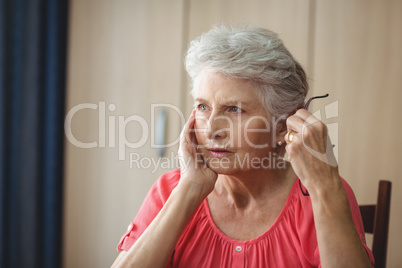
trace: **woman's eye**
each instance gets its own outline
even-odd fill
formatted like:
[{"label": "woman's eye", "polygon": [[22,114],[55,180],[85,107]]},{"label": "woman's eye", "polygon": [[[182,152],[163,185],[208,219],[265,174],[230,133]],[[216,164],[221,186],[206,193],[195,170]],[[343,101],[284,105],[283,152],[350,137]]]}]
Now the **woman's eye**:
[{"label": "woman's eye", "polygon": [[200,104],[198,106],[199,109],[204,111],[208,109],[207,108],[206,105]]},{"label": "woman's eye", "polygon": [[232,112],[238,113],[243,111],[239,108],[240,107],[235,106],[233,106],[228,109]]}]

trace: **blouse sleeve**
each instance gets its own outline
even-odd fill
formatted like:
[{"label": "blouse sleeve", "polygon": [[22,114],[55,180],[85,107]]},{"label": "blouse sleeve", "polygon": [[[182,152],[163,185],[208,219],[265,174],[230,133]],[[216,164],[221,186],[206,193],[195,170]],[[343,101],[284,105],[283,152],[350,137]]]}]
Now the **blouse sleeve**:
[{"label": "blouse sleeve", "polygon": [[180,178],[180,172],[178,169],[166,173],[161,176],[154,184],[146,196],[142,204],[138,213],[134,219],[129,225],[127,230],[121,238],[117,248],[118,251],[128,251],[135,242],[141,235],[150,224],[162,208],[166,202],[172,191],[178,183]]},{"label": "blouse sleeve", "polygon": [[357,231],[359,235],[361,241],[366,251],[372,265],[373,267],[374,265],[374,257],[371,251],[367,246],[366,241],[364,228],[362,219],[357,201],[352,189],[351,188],[346,181],[342,179],[344,187],[346,191],[348,197],[351,210],[354,223]]}]

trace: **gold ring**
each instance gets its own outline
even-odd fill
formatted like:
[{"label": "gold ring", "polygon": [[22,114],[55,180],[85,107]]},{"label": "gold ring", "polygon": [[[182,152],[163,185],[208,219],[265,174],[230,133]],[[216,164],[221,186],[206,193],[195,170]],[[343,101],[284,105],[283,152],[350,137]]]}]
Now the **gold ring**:
[{"label": "gold ring", "polygon": [[291,143],[293,141],[294,135],[298,134],[294,131],[290,131],[286,133],[285,138],[285,139],[287,143]]}]

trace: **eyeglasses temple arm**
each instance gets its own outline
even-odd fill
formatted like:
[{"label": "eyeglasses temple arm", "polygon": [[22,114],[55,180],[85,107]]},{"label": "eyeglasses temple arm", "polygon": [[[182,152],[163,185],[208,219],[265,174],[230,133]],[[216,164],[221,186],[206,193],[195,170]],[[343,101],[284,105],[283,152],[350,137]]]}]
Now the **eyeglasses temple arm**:
[{"label": "eyeglasses temple arm", "polygon": [[311,97],[307,102],[304,108],[306,110],[308,110],[310,104],[312,100],[320,98],[325,98],[329,96],[328,92],[327,94],[320,96]]}]

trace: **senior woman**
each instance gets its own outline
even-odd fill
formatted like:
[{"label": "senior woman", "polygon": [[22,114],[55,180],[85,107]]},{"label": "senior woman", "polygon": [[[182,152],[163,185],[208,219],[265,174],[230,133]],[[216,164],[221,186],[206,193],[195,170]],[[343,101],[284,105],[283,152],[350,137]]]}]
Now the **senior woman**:
[{"label": "senior woman", "polygon": [[[192,80],[195,107],[183,130],[179,153],[181,161],[180,169],[167,172],[153,185],[137,215],[118,245],[119,254],[113,266],[121,267],[371,267],[374,261],[371,253],[365,243],[363,226],[357,203],[352,190],[340,176],[331,147],[327,149],[327,130],[324,124],[302,108],[308,89],[306,75],[300,64],[292,56],[275,33],[261,28],[246,26],[239,27],[217,26],[191,42],[186,58],[186,69]],[[289,162],[282,160],[286,151]]]}]

